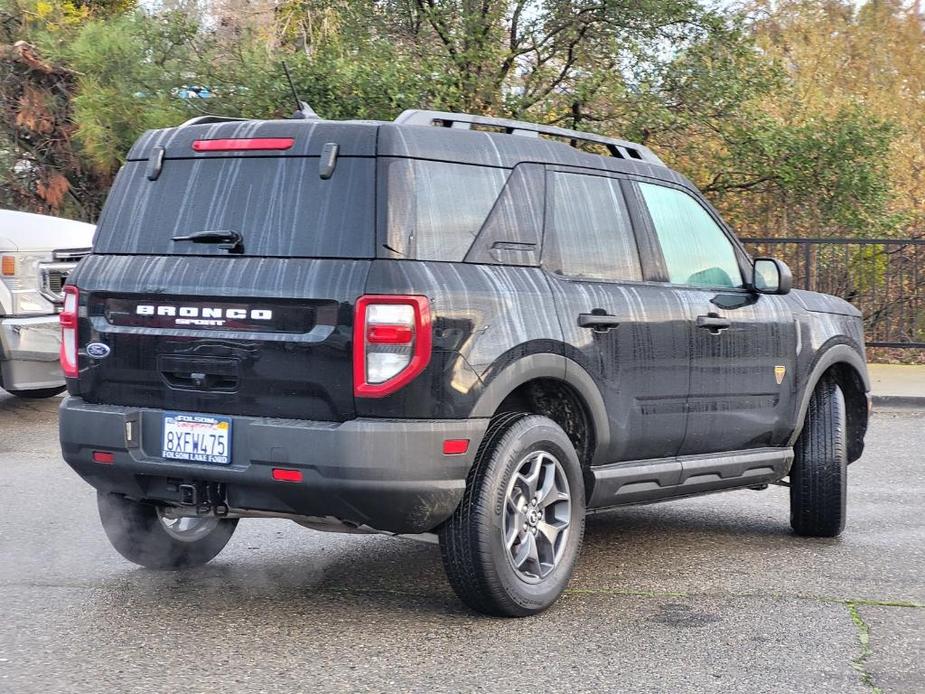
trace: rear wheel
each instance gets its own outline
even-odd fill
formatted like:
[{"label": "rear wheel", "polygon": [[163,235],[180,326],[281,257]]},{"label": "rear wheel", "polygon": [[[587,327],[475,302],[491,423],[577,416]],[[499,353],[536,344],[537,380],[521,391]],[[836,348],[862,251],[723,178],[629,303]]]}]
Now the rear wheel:
[{"label": "rear wheel", "polygon": [[527,616],[543,611],[555,601],[566,587],[575,565],[583,536],[585,511],[583,478],[579,460],[572,444],[560,427],[546,417],[516,413],[499,416],[490,426],[469,476],[465,495],[459,507],[440,532],[441,550],[448,578],[457,595],[474,610],[497,616]]},{"label": "rear wheel", "polygon": [[846,517],[847,479],[846,413],[844,395],[834,379],[826,376],[816,387],[810,402],[803,430],[795,446],[795,458],[790,474],[791,526],[796,533],[803,536],[835,537],[844,529]]},{"label": "rear wheel", "polygon": [[65,386],[56,387],[30,390],[8,390],[9,393],[17,397],[25,399],[41,399],[55,396],[61,393],[65,390]]},{"label": "rear wheel", "polygon": [[178,569],[198,566],[207,563],[223,549],[233,534],[239,519],[222,519],[214,517],[187,517],[175,515],[169,507],[162,507],[130,500],[115,494],[98,492],[98,507],[103,528],[113,547],[125,558],[132,562],[151,569]]}]

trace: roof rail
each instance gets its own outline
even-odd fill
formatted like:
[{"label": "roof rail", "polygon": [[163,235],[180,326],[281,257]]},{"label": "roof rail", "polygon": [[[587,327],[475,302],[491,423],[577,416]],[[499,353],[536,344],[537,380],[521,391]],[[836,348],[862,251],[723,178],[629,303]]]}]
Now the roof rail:
[{"label": "roof rail", "polygon": [[189,119],[178,126],[179,127],[185,127],[189,126],[223,122],[240,121],[248,119],[234,117],[230,117],[215,115],[203,115]]},{"label": "roof rail", "polygon": [[663,166],[665,165],[648,147],[627,141],[549,125],[541,125],[522,121],[460,113],[410,109],[401,113],[393,122],[403,125],[436,126],[448,127],[456,129],[472,129],[473,124],[498,128],[508,134],[536,138],[542,135],[571,141],[573,147],[577,141],[603,145],[613,158],[632,159]]}]

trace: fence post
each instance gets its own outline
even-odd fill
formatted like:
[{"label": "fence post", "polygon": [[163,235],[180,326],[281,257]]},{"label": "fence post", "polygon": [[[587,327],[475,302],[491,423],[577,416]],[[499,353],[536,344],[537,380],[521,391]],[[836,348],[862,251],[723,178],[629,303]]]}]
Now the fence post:
[{"label": "fence post", "polygon": [[804,258],[804,267],[805,289],[813,292],[813,277],[811,268],[812,258],[811,246],[808,242],[803,244]]}]

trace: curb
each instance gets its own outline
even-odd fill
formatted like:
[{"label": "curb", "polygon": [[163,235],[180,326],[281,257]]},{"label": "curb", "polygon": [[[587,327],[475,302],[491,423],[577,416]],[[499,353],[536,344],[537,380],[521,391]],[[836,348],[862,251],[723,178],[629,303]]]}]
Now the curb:
[{"label": "curb", "polygon": [[903,396],[881,395],[883,396],[874,395],[872,398],[874,408],[896,409],[925,410],[925,397],[921,396]]}]

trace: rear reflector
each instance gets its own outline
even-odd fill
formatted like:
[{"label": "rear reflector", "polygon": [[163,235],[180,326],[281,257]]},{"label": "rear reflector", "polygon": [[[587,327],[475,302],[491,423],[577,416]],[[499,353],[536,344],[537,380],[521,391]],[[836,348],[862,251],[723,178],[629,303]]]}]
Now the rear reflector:
[{"label": "rear reflector", "polygon": [[444,440],[443,445],[443,453],[447,455],[454,455],[463,454],[467,452],[469,445],[469,439],[457,439],[455,440]]},{"label": "rear reflector", "polygon": [[368,327],[367,334],[367,339],[368,343],[379,344],[408,344],[412,342],[414,336],[414,332],[412,328],[408,326],[398,325],[373,325]]},{"label": "rear reflector", "polygon": [[272,478],[277,481],[290,482],[301,482],[303,478],[302,472],[299,470],[276,468],[272,469]]},{"label": "rear reflector", "polygon": [[231,139],[197,140],[193,141],[192,148],[197,152],[234,151],[273,150],[289,150],[294,143],[294,138],[233,138]]},{"label": "rear reflector", "polygon": [[92,458],[94,462],[104,464],[112,464],[114,461],[114,455],[112,452],[104,451],[94,451],[92,454]]}]

